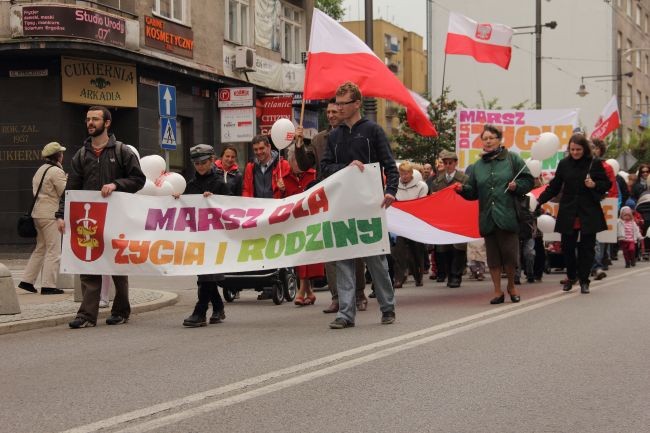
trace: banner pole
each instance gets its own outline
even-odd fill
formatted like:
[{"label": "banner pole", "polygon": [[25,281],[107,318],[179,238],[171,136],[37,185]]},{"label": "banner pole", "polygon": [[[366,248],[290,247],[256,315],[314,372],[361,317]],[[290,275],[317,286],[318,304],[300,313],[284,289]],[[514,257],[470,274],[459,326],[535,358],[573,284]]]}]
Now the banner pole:
[{"label": "banner pole", "polygon": [[444,88],[445,78],[446,68],[447,54],[445,53],[443,64],[442,84],[441,89],[441,95],[444,94]]}]

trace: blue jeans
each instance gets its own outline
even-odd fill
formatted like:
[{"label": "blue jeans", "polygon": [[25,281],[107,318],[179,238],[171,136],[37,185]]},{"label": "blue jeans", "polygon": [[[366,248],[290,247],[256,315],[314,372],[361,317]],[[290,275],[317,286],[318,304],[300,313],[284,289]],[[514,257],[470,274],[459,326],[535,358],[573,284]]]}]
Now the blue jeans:
[{"label": "blue jeans", "polygon": [[595,251],[594,262],[592,267],[592,271],[598,270],[603,268],[603,262],[602,264],[604,253],[604,248],[608,246],[606,244],[602,244],[597,239],[595,242]]},{"label": "blue jeans", "polygon": [[[356,314],[355,259],[336,261],[337,285],[339,301],[339,310],[336,318],[342,318],[349,322],[354,323]],[[364,257],[363,259],[372,277],[376,296],[382,312],[394,311],[395,307],[394,298],[394,290],[389,276],[387,260],[384,255]]]}]

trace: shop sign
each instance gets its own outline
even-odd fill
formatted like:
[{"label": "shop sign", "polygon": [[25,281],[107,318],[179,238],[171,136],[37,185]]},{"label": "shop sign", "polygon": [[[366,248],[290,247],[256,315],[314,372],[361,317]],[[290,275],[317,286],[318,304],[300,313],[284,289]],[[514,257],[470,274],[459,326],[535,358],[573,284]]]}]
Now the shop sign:
[{"label": "shop sign", "polygon": [[270,130],[273,124],[280,118],[285,118],[292,120],[293,111],[292,108],[293,95],[285,95],[283,96],[269,96],[260,98],[261,105],[260,124],[261,134],[270,135]]},{"label": "shop sign", "polygon": [[249,108],[225,108],[220,110],[221,118],[221,142],[248,142],[255,136],[255,108],[251,107]]},{"label": "shop sign", "polygon": [[136,69],[135,65],[114,62],[85,59],[62,57],[61,62],[62,90],[62,101],[87,105],[104,105],[114,107],[137,107],[137,90]]},{"label": "shop sign", "polygon": [[253,87],[236,87],[234,88],[222,88],[218,90],[218,108],[249,107],[253,105]]},{"label": "shop sign", "polygon": [[22,7],[23,36],[59,36],[89,39],[125,48],[126,36],[126,22],[123,18],[95,10],[82,8],[53,5],[31,5]]},{"label": "shop sign", "polygon": [[188,28],[162,19],[149,16],[145,16],[144,37],[145,35],[145,45],[158,50],[168,52],[189,58],[193,58],[193,31]]},{"label": "shop sign", "polygon": [[48,76],[48,69],[28,69],[24,70],[9,70],[9,78],[27,78],[40,77],[44,77]]}]

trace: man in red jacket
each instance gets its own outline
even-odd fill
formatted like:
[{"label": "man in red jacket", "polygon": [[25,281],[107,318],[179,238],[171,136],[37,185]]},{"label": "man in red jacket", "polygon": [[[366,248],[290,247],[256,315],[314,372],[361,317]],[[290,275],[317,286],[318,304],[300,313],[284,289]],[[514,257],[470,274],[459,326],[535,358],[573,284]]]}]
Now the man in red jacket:
[{"label": "man in red jacket", "polygon": [[253,150],[255,157],[252,162],[247,163],[245,170],[243,184],[242,196],[246,197],[267,198],[283,198],[285,189],[281,180],[283,176],[291,170],[289,163],[285,160],[280,159],[279,153],[271,148],[270,142],[266,136],[262,135],[258,135],[253,138],[252,143]]}]

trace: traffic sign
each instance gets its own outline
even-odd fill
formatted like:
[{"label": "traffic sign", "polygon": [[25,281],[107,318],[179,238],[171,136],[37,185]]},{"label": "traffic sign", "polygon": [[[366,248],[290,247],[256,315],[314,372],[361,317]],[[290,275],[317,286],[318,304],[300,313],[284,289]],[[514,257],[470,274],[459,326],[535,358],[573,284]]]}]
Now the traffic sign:
[{"label": "traffic sign", "polygon": [[169,150],[176,150],[177,146],[177,142],[176,135],[177,128],[176,119],[163,117],[161,119],[161,145],[162,149]]},{"label": "traffic sign", "polygon": [[162,84],[158,84],[159,112],[160,116],[169,117],[176,117],[176,90],[174,86]]}]

